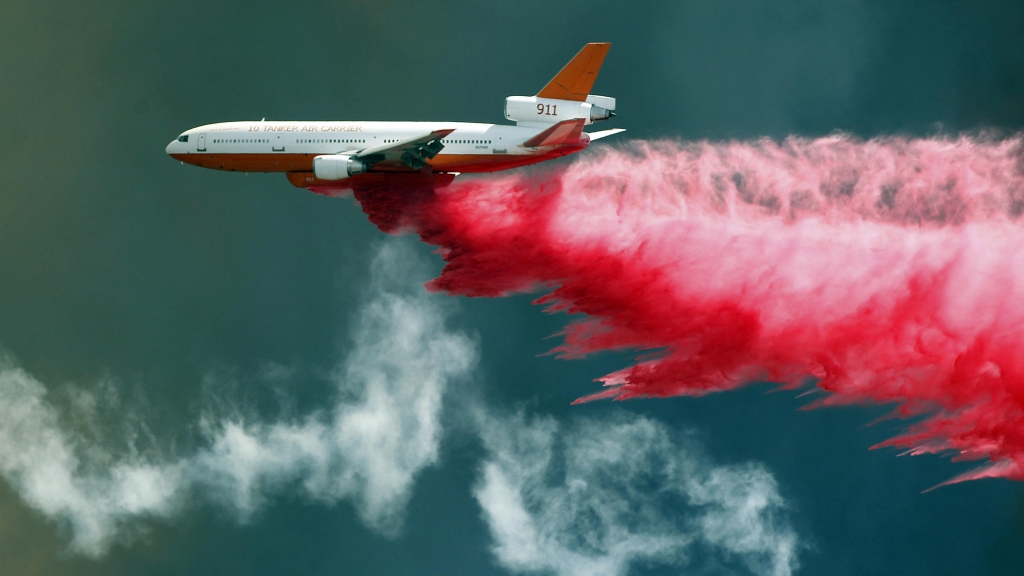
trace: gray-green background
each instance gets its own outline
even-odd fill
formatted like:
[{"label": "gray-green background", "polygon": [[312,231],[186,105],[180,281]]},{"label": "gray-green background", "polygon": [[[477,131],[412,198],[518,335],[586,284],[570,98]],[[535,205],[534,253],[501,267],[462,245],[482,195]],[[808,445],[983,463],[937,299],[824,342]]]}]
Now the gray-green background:
[{"label": "gray-green background", "polygon": [[[756,1],[646,2],[124,2],[70,3],[6,0],[0,26],[0,345],[54,393],[111,380],[161,443],[186,446],[196,438],[187,429],[212,396],[269,407],[277,391],[249,383],[271,362],[295,372],[286,392],[298,411],[315,408],[325,393],[324,377],[347,351],[348,325],[365,291],[370,255],[383,237],[350,200],[320,197],[291,187],[282,175],[220,173],[181,166],[164,155],[164,145],[186,128],[212,122],[253,118],[502,121],[503,98],[537,91],[586,41],[613,42],[594,92],[618,97],[618,126],[631,138],[717,139],[824,135],[840,129],[864,137],[897,133],[921,136],[983,130],[1012,135],[1024,125],[1024,8],[1014,2]],[[545,315],[525,297],[461,301],[452,323],[479,338],[480,358],[472,392],[499,410],[521,405],[560,418],[625,411],[698,432],[708,453],[723,462],[760,461],[775,474],[805,548],[798,574],[1010,574],[1024,570],[1024,489],[1015,483],[986,480],[920,493],[966,468],[937,457],[907,458],[867,448],[893,434],[899,424],[863,425],[886,411],[874,406],[799,412],[802,400],[761,387],[703,398],[567,405],[594,387],[590,380],[622,365],[624,359],[607,356],[565,363],[543,355],[565,318]],[[0,482],[0,574],[502,574],[488,550],[491,540],[470,491],[482,452],[478,441],[454,424],[442,444],[441,462],[418,477],[401,536],[388,540],[366,529],[344,502],[332,508],[282,494],[250,524],[241,525],[211,506],[196,505],[168,522],[154,522],[147,537],[95,561],[67,552],[65,535]],[[682,567],[636,566],[638,573],[677,573]],[[439,270],[440,260],[422,245],[417,250]]]}]

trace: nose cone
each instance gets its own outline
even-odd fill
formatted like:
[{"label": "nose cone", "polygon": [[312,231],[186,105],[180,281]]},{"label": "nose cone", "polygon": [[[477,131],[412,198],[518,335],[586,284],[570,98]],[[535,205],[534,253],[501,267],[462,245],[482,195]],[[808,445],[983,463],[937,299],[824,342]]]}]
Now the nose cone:
[{"label": "nose cone", "polygon": [[173,156],[175,152],[175,146],[178,142],[176,140],[172,140],[167,146],[165,150],[167,154]]}]

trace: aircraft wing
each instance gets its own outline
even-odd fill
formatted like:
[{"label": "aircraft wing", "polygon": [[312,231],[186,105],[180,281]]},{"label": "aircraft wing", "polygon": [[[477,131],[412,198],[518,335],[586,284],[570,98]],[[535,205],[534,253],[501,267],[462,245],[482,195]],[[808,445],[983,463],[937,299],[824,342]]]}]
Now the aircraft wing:
[{"label": "aircraft wing", "polygon": [[441,129],[403,140],[384,144],[364,149],[353,156],[366,163],[375,165],[382,164],[396,166],[404,165],[414,170],[419,170],[426,165],[426,161],[437,155],[444,146],[440,141],[455,130],[453,129]]}]

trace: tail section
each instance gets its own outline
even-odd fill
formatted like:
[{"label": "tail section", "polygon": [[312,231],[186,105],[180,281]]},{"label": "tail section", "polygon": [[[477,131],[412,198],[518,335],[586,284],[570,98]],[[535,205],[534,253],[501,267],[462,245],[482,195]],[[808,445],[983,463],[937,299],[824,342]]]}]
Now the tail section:
[{"label": "tail section", "polygon": [[607,43],[588,43],[581,50],[537,95],[538,98],[556,99],[582,102],[586,100],[595,81],[611,44]]},{"label": "tail section", "polygon": [[505,117],[521,126],[544,128],[570,120],[582,119],[585,124],[608,119],[614,116],[615,98],[591,95],[591,91],[611,43],[589,43],[535,96],[511,96],[506,99]]}]

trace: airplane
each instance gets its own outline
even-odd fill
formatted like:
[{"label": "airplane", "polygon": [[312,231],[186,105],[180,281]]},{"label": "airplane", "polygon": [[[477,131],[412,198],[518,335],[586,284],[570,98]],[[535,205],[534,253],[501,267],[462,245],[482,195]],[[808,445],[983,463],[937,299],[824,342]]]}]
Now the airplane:
[{"label": "airplane", "polygon": [[593,141],[624,131],[615,129],[586,133],[582,127],[614,117],[615,98],[589,94],[611,44],[607,43],[587,43],[536,96],[512,96],[505,99],[505,118],[515,122],[516,126],[457,122],[285,121],[240,121],[204,125],[184,132],[166,147],[167,154],[181,162],[209,169],[242,172],[284,172],[292,185],[325,195],[338,195],[361,184],[425,185],[438,188],[448,185],[458,174],[492,172],[525,166],[579,152]]}]

